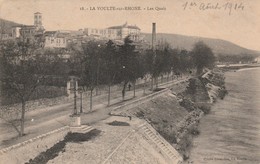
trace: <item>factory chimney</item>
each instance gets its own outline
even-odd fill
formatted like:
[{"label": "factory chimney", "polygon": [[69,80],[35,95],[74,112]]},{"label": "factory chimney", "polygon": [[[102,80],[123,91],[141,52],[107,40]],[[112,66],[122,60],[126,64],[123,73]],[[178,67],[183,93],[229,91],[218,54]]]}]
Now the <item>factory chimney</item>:
[{"label": "factory chimney", "polygon": [[154,52],[155,49],[155,45],[156,47],[155,43],[156,45],[156,23],[152,23],[152,49]]}]

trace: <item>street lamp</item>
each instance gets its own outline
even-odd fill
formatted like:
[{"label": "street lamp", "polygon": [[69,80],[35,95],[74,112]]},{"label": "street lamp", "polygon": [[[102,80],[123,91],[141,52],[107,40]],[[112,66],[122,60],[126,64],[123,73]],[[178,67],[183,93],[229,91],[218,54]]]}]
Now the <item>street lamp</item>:
[{"label": "street lamp", "polygon": [[80,113],[83,113],[82,104],[82,99],[83,89],[78,90],[80,91]]},{"label": "street lamp", "polygon": [[76,83],[76,77],[73,77],[73,85],[74,99],[74,108],[73,112],[74,110],[73,114],[76,115],[77,115],[77,101],[76,103],[77,96],[76,92],[77,90],[76,85],[77,81]]},{"label": "street lamp", "polygon": [[[79,114],[78,116],[77,107],[77,93],[75,92],[79,91],[77,89],[77,80],[76,76],[70,76],[71,80],[73,83],[73,90],[72,88],[74,95],[74,104],[73,113],[70,117],[71,119],[70,126],[74,127],[78,127],[81,126],[81,119]],[[82,106],[81,109],[82,111]]]},{"label": "street lamp", "polygon": [[[77,85],[78,86],[77,82],[78,78],[75,76],[73,75],[69,77],[70,79],[69,83],[71,84],[72,82],[73,88],[72,86],[69,90],[73,92],[73,100],[74,98],[73,102],[74,100],[73,111],[73,115],[77,115],[78,114],[77,107],[77,91],[80,91],[81,93],[81,89],[78,89]],[[82,98],[81,96],[81,100],[82,102]],[[82,105],[81,103],[81,107],[82,109]]]}]

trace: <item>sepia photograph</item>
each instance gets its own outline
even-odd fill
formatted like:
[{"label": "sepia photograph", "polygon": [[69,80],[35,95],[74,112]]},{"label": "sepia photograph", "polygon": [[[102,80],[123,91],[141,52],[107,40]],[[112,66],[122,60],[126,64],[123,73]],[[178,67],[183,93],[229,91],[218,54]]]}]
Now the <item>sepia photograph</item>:
[{"label": "sepia photograph", "polygon": [[260,164],[260,22],[260,0],[254,0],[86,0],[0,0],[0,164],[204,164]]}]

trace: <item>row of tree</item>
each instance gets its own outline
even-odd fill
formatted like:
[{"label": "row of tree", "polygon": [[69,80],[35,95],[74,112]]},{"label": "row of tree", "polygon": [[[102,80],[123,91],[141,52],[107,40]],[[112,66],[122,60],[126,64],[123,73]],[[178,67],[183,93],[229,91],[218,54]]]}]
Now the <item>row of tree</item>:
[{"label": "row of tree", "polygon": [[[53,79],[64,79],[62,85],[66,85],[66,80],[71,76],[78,77],[80,86],[86,90],[90,90],[91,94],[91,103],[90,107],[92,107],[92,98],[93,90],[100,85],[107,85],[109,89],[108,96],[108,104],[110,104],[110,86],[116,84],[122,84],[122,97],[124,100],[127,84],[130,82],[135,85],[136,80],[140,78],[147,80],[150,76],[157,85],[157,79],[160,75],[173,73],[178,74],[182,72],[189,71],[194,67],[199,75],[204,67],[210,67],[214,66],[214,55],[209,47],[202,42],[196,43],[192,51],[173,49],[166,43],[158,45],[155,49],[140,50],[136,48],[137,45],[128,36],[121,45],[116,44],[110,40],[106,43],[94,41],[90,41],[86,43],[70,45],[66,51],[56,50],[47,50],[43,49],[36,44],[21,41],[13,42],[3,42],[0,46],[0,61],[1,69],[0,67],[1,96],[9,95],[18,97],[22,105],[20,124],[21,129],[19,131],[20,135],[23,135],[24,131],[25,105],[38,86],[49,85],[49,79],[53,83]],[[65,58],[63,53],[69,54],[70,58]],[[57,87],[61,83],[56,83]]]},{"label": "row of tree", "polygon": [[102,84],[110,86],[113,84],[117,84],[122,83],[123,87],[122,92],[122,97],[124,98],[126,87],[129,82],[133,83],[135,85],[136,79],[146,79],[151,76],[155,81],[156,85],[157,84],[156,80],[159,76],[172,73],[179,74],[182,72],[189,71],[195,67],[197,70],[197,74],[201,74],[203,67],[213,67],[215,59],[213,52],[209,47],[202,42],[198,42],[194,47],[192,51],[173,49],[170,47],[168,43],[162,43],[155,48],[157,49],[148,49],[140,51],[136,47],[135,43],[127,37],[122,45],[118,45],[110,40],[106,44],[92,41],[83,44],[81,48],[71,48],[73,54],[75,55],[69,63],[72,65],[70,70],[74,70],[69,73],[80,77],[80,85],[86,87],[92,92],[94,88],[95,88]]},{"label": "row of tree", "polygon": [[246,54],[236,55],[222,54],[218,54],[217,57],[218,62],[225,64],[225,63],[228,64],[243,63],[250,63],[254,62],[254,61],[257,56],[252,54]]}]

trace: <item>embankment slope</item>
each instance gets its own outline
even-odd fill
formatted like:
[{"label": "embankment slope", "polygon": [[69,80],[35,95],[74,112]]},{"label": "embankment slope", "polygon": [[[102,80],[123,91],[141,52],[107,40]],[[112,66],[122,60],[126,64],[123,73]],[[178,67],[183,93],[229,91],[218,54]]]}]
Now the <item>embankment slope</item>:
[{"label": "embankment slope", "polygon": [[209,112],[212,103],[216,101],[218,97],[224,98],[223,97],[226,92],[224,85],[224,75],[222,71],[216,70],[205,70],[201,77],[192,78],[187,82],[180,84],[171,90],[159,96],[136,107],[122,111],[118,115],[137,117],[145,120],[162,136],[183,156],[184,160],[189,158],[189,151],[192,145],[192,138],[200,133],[197,128],[200,119],[204,114]]}]

